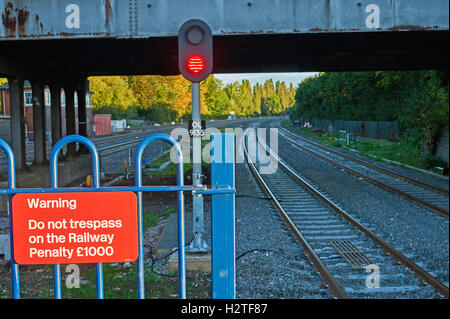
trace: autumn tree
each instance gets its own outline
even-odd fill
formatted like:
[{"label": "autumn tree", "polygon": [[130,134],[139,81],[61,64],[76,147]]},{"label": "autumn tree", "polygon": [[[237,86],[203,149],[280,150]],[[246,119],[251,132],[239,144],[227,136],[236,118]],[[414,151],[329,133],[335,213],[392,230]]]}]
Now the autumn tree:
[{"label": "autumn tree", "polygon": [[[191,82],[186,80],[182,75],[174,76],[145,75],[147,76],[112,76],[90,77],[91,89],[94,93],[93,98],[94,111],[113,113],[113,118],[119,117],[134,118],[138,117],[160,122],[167,122],[189,117],[192,109],[191,92]],[[266,103],[265,107],[269,107],[263,114],[277,114],[292,106],[292,94],[296,92],[292,87],[288,90],[284,82],[277,81],[276,89],[271,78],[262,85],[258,83],[252,88],[249,80],[244,80],[240,82],[235,82],[224,86],[220,80],[211,75],[201,83],[200,97],[201,101],[201,114],[205,116],[214,116],[218,117],[225,116],[232,112],[239,116],[251,116],[259,114],[263,111],[262,100]]]},{"label": "autumn tree", "polygon": [[108,107],[113,107],[121,109],[125,109],[136,104],[134,92],[129,88],[126,77],[116,76],[101,76],[97,77],[90,77],[89,80],[90,91],[94,93],[92,96],[92,107],[96,109],[107,106]]}]

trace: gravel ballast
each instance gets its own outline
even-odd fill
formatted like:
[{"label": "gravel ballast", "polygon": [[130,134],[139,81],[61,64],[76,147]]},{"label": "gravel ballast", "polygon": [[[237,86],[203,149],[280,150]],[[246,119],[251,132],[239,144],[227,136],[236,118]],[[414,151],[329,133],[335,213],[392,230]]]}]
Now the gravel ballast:
[{"label": "gravel ballast", "polygon": [[[318,187],[320,191],[324,193],[348,213],[379,236],[436,277],[448,286],[449,270],[449,228],[448,219],[436,213],[414,204],[399,196],[384,190],[343,170],[332,166],[293,146],[279,137],[279,153],[282,159],[292,168]],[[430,176],[423,174],[423,180],[428,180]],[[412,173],[420,178],[420,173]],[[293,153],[296,156],[288,156]],[[386,164],[382,166],[390,167]]]}]

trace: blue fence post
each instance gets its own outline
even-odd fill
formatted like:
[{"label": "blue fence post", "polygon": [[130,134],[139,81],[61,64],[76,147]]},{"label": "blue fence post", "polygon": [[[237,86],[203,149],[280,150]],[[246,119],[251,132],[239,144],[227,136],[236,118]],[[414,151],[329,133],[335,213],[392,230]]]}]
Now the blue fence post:
[{"label": "blue fence post", "polygon": [[[20,299],[20,293],[19,270],[19,265],[15,263],[14,257],[13,240],[12,213],[13,214],[11,203],[12,203],[12,194],[9,197],[9,210],[10,214],[9,218],[10,226],[10,240],[11,262],[12,290],[12,297],[15,299]],[[15,162],[13,150],[11,148],[6,142],[0,139],[0,146],[3,150],[7,158],[8,164],[8,188],[12,190],[16,188]]]},{"label": "blue fence post", "polygon": [[[52,150],[50,164],[51,186],[52,189],[58,189],[58,158],[61,150],[67,143],[77,142],[85,145],[90,152],[92,160],[92,188],[100,188],[100,163],[98,151],[94,143],[84,136],[76,135],[69,135],[59,140],[54,146]],[[103,278],[103,268],[101,263],[96,263],[96,279],[97,299],[104,299]],[[54,295],[55,299],[61,299],[61,273],[60,264],[54,264]]]},{"label": "blue fence post", "polygon": [[[183,156],[180,144],[175,139],[168,135],[160,133],[156,133],[145,138],[138,146],[136,150],[135,161],[135,186],[142,187],[142,161],[145,148],[154,141],[161,140],[171,144],[175,149],[177,157],[177,186],[184,186]],[[178,214],[178,251],[179,273],[179,296],[182,300],[186,298],[186,280],[185,257],[185,238],[184,215],[184,198],[183,191],[178,191],[178,206],[177,210]],[[139,252],[137,265],[138,279],[138,299],[145,299],[144,270],[143,241],[143,202],[142,193],[140,190],[137,194],[138,230],[138,252]]]},{"label": "blue fence post", "polygon": [[[213,298],[218,299],[235,299],[235,194],[221,194],[219,195],[212,195],[211,237],[212,247],[212,288]],[[223,134],[213,134],[211,138],[211,153],[212,157],[211,166],[211,188],[229,188],[234,189],[235,185],[235,141],[233,132]]]}]

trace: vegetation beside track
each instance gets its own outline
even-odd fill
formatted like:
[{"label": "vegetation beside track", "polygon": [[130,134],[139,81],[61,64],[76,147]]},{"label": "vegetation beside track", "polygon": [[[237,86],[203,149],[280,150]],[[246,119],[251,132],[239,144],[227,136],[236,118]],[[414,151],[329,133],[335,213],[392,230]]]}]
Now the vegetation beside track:
[{"label": "vegetation beside track", "polygon": [[386,159],[422,169],[431,170],[437,166],[445,168],[448,170],[448,165],[441,160],[434,156],[429,156],[422,154],[418,154],[414,148],[411,148],[409,144],[403,141],[391,141],[382,139],[362,138],[358,138],[351,141],[350,147],[345,146],[342,142],[337,140],[337,137],[333,137],[332,141],[330,141],[329,133],[320,129],[310,129],[295,125],[290,121],[287,120],[282,123],[287,128],[295,131],[300,134],[315,140],[327,146],[332,146],[344,149],[350,149],[355,150],[360,154],[371,160],[382,161]]},{"label": "vegetation beside track", "polygon": [[398,147],[393,143],[381,143],[372,141],[366,142],[360,150],[369,151],[394,160],[406,161],[411,165],[427,169],[443,165],[435,155],[439,138],[449,129],[448,77],[443,72],[435,71],[378,71],[376,72],[337,72],[321,73],[314,77],[304,80],[297,88],[294,106],[289,111],[291,120],[305,119],[307,121],[313,119],[360,121],[396,121],[400,130],[400,143]]}]

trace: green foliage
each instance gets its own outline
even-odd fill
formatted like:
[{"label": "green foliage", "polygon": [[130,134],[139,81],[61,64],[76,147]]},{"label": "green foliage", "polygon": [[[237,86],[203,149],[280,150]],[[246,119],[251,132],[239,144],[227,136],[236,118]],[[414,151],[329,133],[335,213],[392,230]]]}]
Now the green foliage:
[{"label": "green foliage", "polygon": [[129,107],[126,109],[124,109],[112,106],[101,106],[103,107],[98,107],[93,109],[94,113],[97,114],[111,114],[111,119],[113,120],[128,119],[126,120],[135,119],[144,119],[144,117],[140,115],[140,111],[137,107],[133,106]]},{"label": "green foliage", "polygon": [[294,104],[295,90],[292,84],[289,89],[287,89],[285,83],[277,81],[275,89],[273,82],[273,80],[269,79],[262,85],[257,83],[252,89],[249,81],[244,79],[241,83],[237,82],[224,86],[224,91],[228,99],[228,112],[233,112],[238,116],[253,116],[274,114],[278,114],[290,108]]},{"label": "green foliage", "polygon": [[118,108],[124,110],[136,104],[136,100],[132,91],[127,84],[125,77],[117,76],[112,77],[104,76],[99,77],[93,77],[89,78],[90,84],[90,90],[94,92],[92,96],[92,106],[94,110],[105,106]]},{"label": "green foliage", "polygon": [[[164,123],[190,118],[191,108],[191,83],[180,76],[166,76],[151,75],[147,76],[103,76],[90,78],[90,90],[94,93],[92,97],[94,112],[98,114],[103,113],[111,113],[113,119],[144,119]],[[257,84],[253,88],[248,80],[244,80],[240,83],[236,82],[224,86],[222,82],[211,75],[201,83],[201,108],[202,118],[207,119],[212,118],[216,119],[225,118],[232,112],[238,116],[257,116],[266,108],[265,114],[278,114],[290,108],[294,102],[295,90],[292,84],[288,89],[284,82],[277,82],[275,86],[272,80],[267,80],[263,85]],[[268,105],[263,105],[263,100]]]},{"label": "green foliage", "polygon": [[279,97],[275,95],[270,97],[264,98],[261,99],[261,114],[264,115],[273,115],[281,113],[283,109]]},{"label": "green foliage", "polygon": [[[365,138],[352,141],[350,147],[371,160],[382,161],[381,159],[386,159],[423,169],[431,169],[437,166],[442,167],[447,167],[449,166],[436,156],[428,155],[421,155],[417,145],[419,141],[423,140],[423,136],[412,130],[410,130],[407,135],[400,141],[392,141],[380,139]],[[310,129],[304,128],[300,126],[293,125],[292,121],[284,121],[283,124],[286,127],[312,139],[316,140],[327,146],[343,147],[342,142],[334,139],[330,143],[330,138],[327,133],[320,130]]]},{"label": "green foliage", "polygon": [[223,89],[223,85],[221,81],[217,79],[210,75],[202,84],[206,89],[206,93],[205,91],[204,101],[208,107],[209,113],[213,115],[218,115],[225,114],[227,110],[228,102],[229,104],[228,98]]},{"label": "green foliage", "polygon": [[176,111],[169,108],[167,104],[155,104],[148,110],[144,110],[140,109],[139,114],[144,117],[144,119],[158,122],[159,123],[168,123],[176,120],[177,118],[177,113]]},{"label": "green foliage", "polygon": [[168,217],[171,214],[176,213],[176,209],[171,208],[160,213],[155,213],[147,211],[144,212],[143,221],[143,225],[144,229],[151,227],[157,226],[159,219],[164,216]]}]

